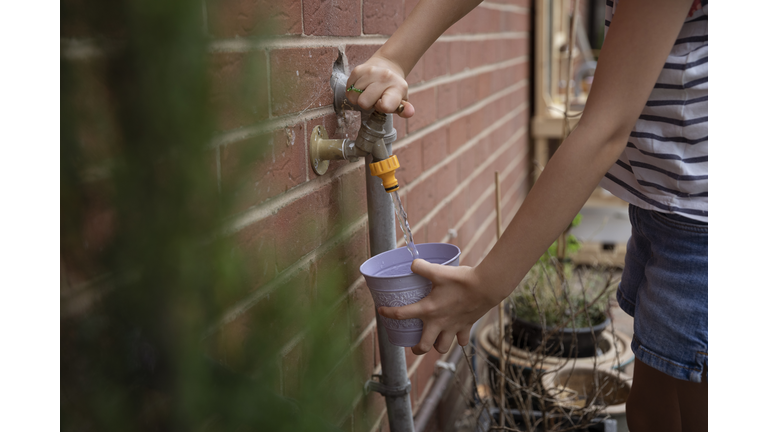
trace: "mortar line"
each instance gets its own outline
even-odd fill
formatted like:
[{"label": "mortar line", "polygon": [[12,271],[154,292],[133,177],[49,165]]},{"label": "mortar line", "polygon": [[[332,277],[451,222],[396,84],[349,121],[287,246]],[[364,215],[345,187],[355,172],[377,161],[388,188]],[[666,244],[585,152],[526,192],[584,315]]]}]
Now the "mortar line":
[{"label": "mortar line", "polygon": [[409,87],[409,94],[414,93],[441,85],[446,84],[466,78],[511,67],[529,60],[527,56],[520,56],[512,59],[505,60],[501,62],[486,64],[473,69],[467,69],[455,74],[446,75],[427,81],[410,86]]},{"label": "mortar line", "polygon": [[522,102],[520,105],[495,122],[490,126],[486,128],[479,134],[466,141],[461,147],[451,154],[444,158],[437,164],[424,171],[412,181],[403,188],[406,195],[411,190],[419,184],[447,165],[467,151],[481,140],[490,135],[506,123],[513,119],[527,108],[527,102]]},{"label": "mortar line", "polygon": [[[501,146],[477,168],[473,172],[470,176],[465,179],[446,197],[442,200],[413,227],[413,231],[415,232],[421,229],[430,222],[432,218],[436,215],[451,201],[462,192],[465,188],[469,186],[474,179],[478,177],[491,162],[499,155],[513,146],[523,134],[524,129],[519,129],[510,139]],[[518,158],[523,158],[520,154],[512,164],[516,164]],[[457,223],[454,229],[460,225]]]},{"label": "mortar line", "polygon": [[[481,261],[489,253],[497,242],[497,241],[494,237],[481,255]],[[515,214],[519,209],[522,204],[523,198],[518,200],[512,213],[510,214]],[[502,203],[502,207],[507,204],[508,204],[514,194],[514,193],[509,196],[509,199],[506,199],[506,203]],[[495,213],[494,215],[493,214],[495,220]]]},{"label": "mortar line", "polygon": [[[330,36],[307,36],[305,32],[302,11],[302,35],[284,36],[256,39],[252,38],[218,39],[208,42],[208,51],[214,53],[237,53],[263,49],[306,48],[337,47],[341,45],[383,45],[389,37],[377,35],[368,35],[344,37]],[[105,55],[125,45],[119,40],[112,40],[105,42],[98,42],[91,38],[60,38],[60,56],[67,59],[76,60],[88,59]],[[530,37],[529,32],[512,32],[483,33],[450,35],[442,35],[435,42],[478,41],[513,39],[525,39]]]},{"label": "mortar line", "polygon": [[230,308],[213,324],[208,328],[204,334],[204,338],[209,336],[217,330],[238,317],[260,301],[263,298],[272,293],[276,288],[296,274],[300,270],[308,270],[311,262],[330,250],[343,242],[348,240],[361,229],[365,228],[365,224],[367,221],[367,214],[362,216],[356,221],[338,234],[322,244],[317,248],[309,252],[289,266],[264,285]]},{"label": "mortar line", "polygon": [[[329,105],[273,118],[255,125],[243,127],[233,130],[220,133],[212,139],[210,146],[220,146],[247,139],[260,134],[274,131],[281,128],[294,126],[300,122],[310,120],[330,114],[335,114],[333,107]],[[487,66],[483,66],[432,80],[423,84],[411,87],[419,91],[490,71],[498,70],[513,66],[525,60],[524,56]],[[421,137],[420,130],[403,138],[396,143],[408,141],[414,136]],[[526,78],[503,90],[504,91],[528,83]],[[462,110],[438,121],[453,119],[455,114],[465,112]],[[271,101],[271,92],[268,91],[268,96]],[[271,103],[269,108],[271,116]],[[271,90],[270,84],[267,90]],[[434,128],[428,130],[431,132]]]},{"label": "mortar line", "polygon": [[[453,228],[456,229],[460,228],[469,218],[474,211],[482,204],[482,200],[486,199],[489,195],[493,194],[496,185],[487,187],[486,189],[478,200],[470,206],[462,217],[455,223]],[[523,156],[518,154],[513,161],[500,174],[500,182],[506,179],[506,176],[514,170],[521,163]],[[514,146],[520,137],[518,136],[511,145]]]},{"label": "mortar line", "polygon": [[[236,232],[273,214],[277,213],[280,209],[313,192],[337,178],[354,170],[363,164],[362,157],[359,161],[343,165],[330,176],[322,176],[310,182],[306,182],[291,189],[280,195],[273,197],[258,205],[233,216],[224,231],[226,233]],[[500,92],[486,98],[464,109],[442,119],[401,140],[396,141],[393,145],[393,151],[418,139],[439,128],[443,127],[456,119],[472,113],[484,107],[502,97],[517,90],[527,84],[527,80],[521,80],[516,84]],[[333,112],[332,107],[328,107],[328,112]],[[461,148],[454,154],[462,151]],[[527,106],[526,102],[522,103]]]},{"label": "mortar line", "polygon": [[406,146],[426,136],[435,131],[448,125],[458,119],[474,113],[479,110],[502,98],[511,94],[528,84],[528,79],[523,79],[514,84],[487,97],[478,101],[473,104],[450,115],[436,121],[427,126],[407,135],[406,137],[399,139],[393,143],[393,151]]},{"label": "mortar line", "polygon": [[251,126],[247,126],[217,134],[211,141],[209,146],[213,147],[218,146],[223,146],[262,134],[272,132],[279,129],[287,127],[292,127],[304,121],[312,120],[330,114],[335,114],[332,104],[321,107],[308,109],[304,111],[270,119]]},{"label": "mortar line", "polygon": [[329,176],[321,176],[311,181],[303,183],[277,196],[271,198],[256,206],[230,218],[223,229],[222,234],[231,234],[239,231],[244,228],[260,221],[271,215],[277,214],[281,209],[315,192],[319,189],[331,183],[338,178],[355,170],[364,163],[363,157],[356,162],[351,162],[340,167]]},{"label": "mortar line", "polygon": [[[336,47],[342,45],[382,45],[388,40],[390,36],[372,35],[364,35],[358,36],[311,36],[303,35],[262,38],[247,38],[219,39],[209,42],[209,52],[244,52],[262,49],[311,48]],[[510,32],[480,33],[468,34],[444,35],[439,37],[435,42],[479,41],[508,39],[524,39],[529,37],[529,32]]]},{"label": "mortar line", "polygon": [[423,360],[425,356],[421,355],[422,356],[417,356],[412,365],[408,368],[408,373],[407,373],[409,380],[412,376],[416,371],[418,367]]},{"label": "mortar line", "polygon": [[387,411],[386,407],[384,407],[378,417],[375,423],[369,432],[380,432],[379,429],[383,420],[384,415],[388,412]]},{"label": "mortar line", "polygon": [[504,4],[483,1],[478,6],[483,8],[500,11],[528,15],[530,14],[530,9],[521,6]]}]

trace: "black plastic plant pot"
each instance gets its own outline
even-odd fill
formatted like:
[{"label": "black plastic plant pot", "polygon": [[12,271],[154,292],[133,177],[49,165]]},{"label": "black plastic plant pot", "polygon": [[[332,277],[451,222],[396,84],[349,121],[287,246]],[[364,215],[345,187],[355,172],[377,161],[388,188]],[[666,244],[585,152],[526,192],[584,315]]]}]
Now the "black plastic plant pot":
[{"label": "black plastic plant pot", "polygon": [[511,323],[507,327],[507,332],[511,333],[515,347],[532,351],[537,350],[544,342],[545,334],[547,338],[542,354],[549,356],[572,358],[592,357],[596,355],[596,342],[602,332],[606,329],[610,322],[608,317],[601,323],[592,327],[574,328],[567,327],[557,330],[553,327],[542,328],[540,324],[530,322],[511,316]]}]

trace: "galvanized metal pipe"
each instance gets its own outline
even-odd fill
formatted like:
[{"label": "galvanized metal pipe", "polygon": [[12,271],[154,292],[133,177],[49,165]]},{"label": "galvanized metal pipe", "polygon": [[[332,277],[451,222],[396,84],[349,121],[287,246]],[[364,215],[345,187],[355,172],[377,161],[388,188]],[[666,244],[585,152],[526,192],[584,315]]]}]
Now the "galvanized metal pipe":
[{"label": "galvanized metal pipe", "polygon": [[[372,256],[396,248],[396,231],[394,207],[390,194],[385,191],[380,178],[371,175],[366,162],[366,181],[370,247]],[[399,388],[407,386],[409,382],[404,348],[395,346],[390,343],[380,316],[376,313],[378,339],[382,371],[381,383],[390,388]],[[385,396],[390,430],[394,432],[413,432],[414,426],[409,392],[398,396]],[[391,144],[387,144],[387,150],[391,155]],[[372,156],[368,156],[365,161],[370,163]]]}]

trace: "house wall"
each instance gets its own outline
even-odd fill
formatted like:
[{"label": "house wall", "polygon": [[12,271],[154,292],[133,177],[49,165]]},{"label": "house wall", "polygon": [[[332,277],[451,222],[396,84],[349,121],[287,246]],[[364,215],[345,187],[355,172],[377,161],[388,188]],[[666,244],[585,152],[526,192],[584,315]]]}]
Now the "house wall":
[{"label": "house wall", "polygon": [[[348,352],[362,364],[365,378],[380,372],[374,305],[358,268],[369,256],[364,162],[333,161],[326,175],[316,176],[309,164],[308,139],[314,126],[323,124],[332,138],[356,138],[360,116],[350,112],[340,118],[334,111],[329,83],[333,64],[341,53],[348,73],[376,51],[412,11],[417,0],[205,0],[201,9],[201,23],[210,40],[211,102],[217,112],[216,135],[211,145],[211,164],[221,184],[237,184],[235,213],[231,215],[230,234],[246,257],[256,282],[248,292],[243,292],[220,323],[219,333],[235,339],[249,330],[248,317],[280,295],[290,296],[297,303],[310,308],[321,290],[333,290],[338,326],[348,326]],[[449,242],[462,248],[461,265],[476,265],[495,243],[495,171],[500,172],[504,224],[515,214],[528,189],[529,170],[530,46],[531,1],[527,0],[487,0],[441,36],[407,77],[416,115],[408,120],[394,117],[398,138],[392,147],[402,166],[397,172],[400,191],[416,242]],[[360,382],[360,394],[341,423],[349,431],[388,430],[384,398],[376,392],[364,396]],[[278,392],[289,397],[300,389],[304,363],[300,328],[289,328],[282,352]],[[411,397],[415,414],[430,385],[439,355],[435,350],[421,357],[405,350],[412,388]],[[244,178],[238,170],[239,158],[261,144],[266,136],[269,146],[267,157],[247,167]],[[232,102],[233,83],[248,82],[244,105]],[[320,282],[333,275],[339,283],[332,288]],[[293,288],[289,294],[277,292],[288,280]],[[260,38],[267,24],[275,37]]]},{"label": "house wall", "polygon": [[[247,52],[256,51],[265,58],[269,95],[253,114],[242,117],[230,114],[221,120],[223,130],[217,149],[222,181],[240,150],[249,145],[249,136],[264,131],[272,134],[274,160],[252,168],[259,186],[244,192],[234,235],[242,248],[254,256],[265,289],[275,277],[300,278],[308,283],[304,294],[310,303],[315,285],[327,262],[342,263],[343,286],[338,287],[340,321],[350,322],[349,350],[364,361],[366,377],[380,371],[373,303],[357,267],[369,257],[364,162],[332,162],[326,175],[316,177],[308,162],[308,138],[315,125],[324,125],[332,138],[355,138],[360,117],[349,113],[342,119],[334,113],[329,83],[332,66],[340,52],[345,58],[348,73],[372,55],[403,21],[416,4],[416,0],[265,1],[209,0],[207,26],[219,64],[213,75],[224,82]],[[528,188],[528,162],[530,2],[526,0],[487,1],[453,26],[431,47],[407,78],[416,114],[412,119],[394,118],[399,137],[392,147],[402,166],[397,173],[403,199],[416,242],[450,242],[462,248],[461,264],[476,265],[495,242],[495,170],[500,173],[505,224],[515,214]],[[343,427],[353,431],[388,430],[384,399],[378,392],[360,397]],[[406,353],[414,413],[433,380],[434,365],[441,355],[434,350],[422,357]],[[280,37],[251,46],[246,39],[259,25],[243,26],[244,19],[266,9],[278,17]],[[283,392],[289,397],[302,364],[300,342],[287,348],[283,362]],[[316,226],[309,235],[297,235],[310,218]],[[260,120],[268,126],[251,127]]]}]

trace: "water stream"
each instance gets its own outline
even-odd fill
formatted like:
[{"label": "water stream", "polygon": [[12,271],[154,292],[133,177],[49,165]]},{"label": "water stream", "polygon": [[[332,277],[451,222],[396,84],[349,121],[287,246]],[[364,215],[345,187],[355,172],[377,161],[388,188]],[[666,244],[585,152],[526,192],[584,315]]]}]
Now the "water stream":
[{"label": "water stream", "polygon": [[403,233],[406,244],[407,247],[414,259],[420,258],[414,243],[413,238],[408,221],[407,216],[397,191],[391,193],[395,209],[395,212],[397,216],[401,230]]}]

